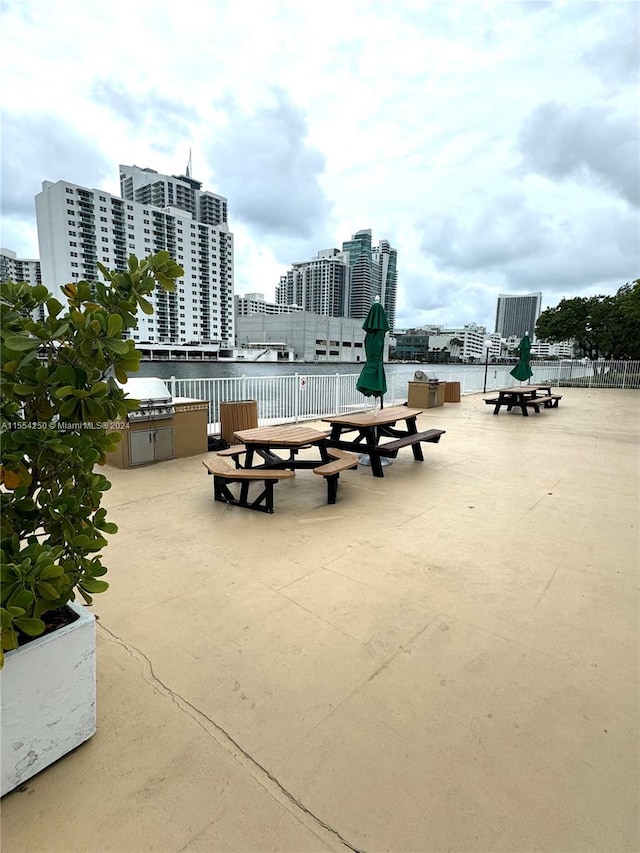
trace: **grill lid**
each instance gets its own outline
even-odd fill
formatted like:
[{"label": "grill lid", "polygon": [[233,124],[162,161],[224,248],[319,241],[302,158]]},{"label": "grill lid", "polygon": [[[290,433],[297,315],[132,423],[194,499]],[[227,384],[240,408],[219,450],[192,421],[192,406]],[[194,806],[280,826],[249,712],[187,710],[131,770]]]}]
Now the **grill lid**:
[{"label": "grill lid", "polygon": [[167,386],[162,379],[155,377],[136,377],[130,379],[125,385],[121,385],[127,396],[141,401],[141,404],[162,403],[166,404],[172,402],[172,396]]},{"label": "grill lid", "polygon": [[431,382],[431,383],[439,381],[436,375],[432,372],[426,372],[421,370],[417,370],[414,375],[414,381],[419,382]]},{"label": "grill lid", "polygon": [[165,419],[173,417],[175,413],[175,408],[172,401],[172,396],[167,386],[161,379],[154,377],[138,377],[130,379],[125,385],[119,385],[128,397],[139,401],[139,408],[129,413],[128,418],[129,422],[144,421],[152,421]]}]

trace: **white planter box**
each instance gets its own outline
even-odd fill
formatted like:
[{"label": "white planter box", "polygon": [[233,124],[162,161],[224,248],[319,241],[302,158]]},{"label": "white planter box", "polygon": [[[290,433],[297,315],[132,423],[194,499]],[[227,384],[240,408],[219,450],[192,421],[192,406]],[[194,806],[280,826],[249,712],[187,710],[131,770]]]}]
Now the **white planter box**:
[{"label": "white planter box", "polygon": [[92,736],[96,728],[95,643],[95,618],[91,612],[77,603],[69,603],[69,607],[81,616],[75,622],[5,654],[5,663],[0,675],[2,715],[1,754],[2,795],[9,792]]}]

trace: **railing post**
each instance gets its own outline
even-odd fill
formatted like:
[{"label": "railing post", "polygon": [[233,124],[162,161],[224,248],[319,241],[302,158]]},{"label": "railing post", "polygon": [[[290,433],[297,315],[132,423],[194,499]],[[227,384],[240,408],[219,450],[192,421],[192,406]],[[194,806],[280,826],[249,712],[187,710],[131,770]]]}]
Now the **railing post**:
[{"label": "railing post", "polygon": [[295,423],[299,423],[300,401],[300,396],[301,392],[300,385],[300,375],[296,372],[294,375],[295,382],[294,397],[294,417]]}]

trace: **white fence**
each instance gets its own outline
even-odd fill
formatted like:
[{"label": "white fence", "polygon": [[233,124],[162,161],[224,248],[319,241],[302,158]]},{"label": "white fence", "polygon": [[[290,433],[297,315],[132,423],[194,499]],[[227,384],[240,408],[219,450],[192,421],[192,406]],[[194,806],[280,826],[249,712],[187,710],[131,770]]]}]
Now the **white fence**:
[{"label": "white fence", "polygon": [[[187,397],[209,401],[209,422],[215,426],[219,424],[219,403],[228,401],[256,400],[260,424],[318,419],[329,415],[373,407],[375,399],[363,397],[355,388],[359,374],[307,374],[301,373],[253,377],[181,379],[174,377],[166,381],[174,397]],[[509,373],[514,365],[482,364],[473,366],[449,364],[395,365],[387,373],[388,390],[384,400],[385,405],[403,404],[407,399],[408,385],[418,368],[436,375],[440,381],[460,382],[462,395],[494,390],[518,384]],[[534,361],[531,366],[534,372],[531,383],[548,382],[554,386],[602,387],[640,389],[640,362]]]}]

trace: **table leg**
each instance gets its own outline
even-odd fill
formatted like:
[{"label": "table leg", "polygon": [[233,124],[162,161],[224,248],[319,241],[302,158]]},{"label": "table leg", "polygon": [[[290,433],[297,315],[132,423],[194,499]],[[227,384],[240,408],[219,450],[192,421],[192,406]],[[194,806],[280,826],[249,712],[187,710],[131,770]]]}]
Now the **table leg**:
[{"label": "table leg", "polygon": [[375,428],[367,428],[366,433],[366,444],[371,466],[373,476],[378,477],[384,477],[384,473],[380,456],[375,451],[377,444],[378,437]]},{"label": "table leg", "polygon": [[[422,446],[420,442],[411,445],[415,462],[416,461],[424,461]],[[407,429],[407,433],[411,435],[417,433],[417,429],[416,418],[411,418],[406,421]]]}]

